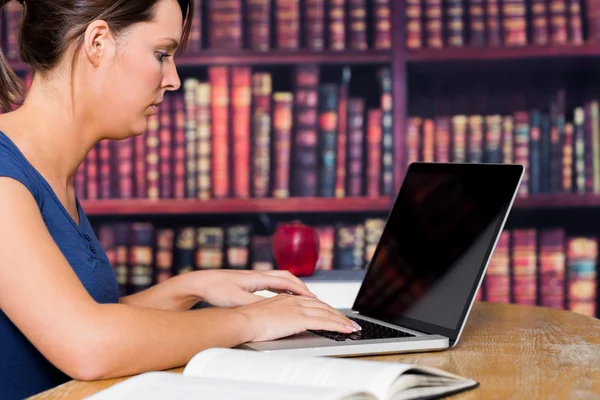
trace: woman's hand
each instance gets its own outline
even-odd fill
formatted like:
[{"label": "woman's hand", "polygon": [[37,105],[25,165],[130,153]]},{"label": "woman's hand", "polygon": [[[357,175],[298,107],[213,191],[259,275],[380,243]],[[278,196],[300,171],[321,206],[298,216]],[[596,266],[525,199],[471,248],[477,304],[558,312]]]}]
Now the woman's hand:
[{"label": "woman's hand", "polygon": [[222,307],[233,307],[242,306],[266,299],[266,298],[252,293],[261,290],[266,290],[276,293],[291,293],[308,297],[315,297],[303,282],[288,271],[276,270],[263,272],[259,271],[219,270],[204,270],[189,273],[187,279],[193,279],[199,297],[213,306]]},{"label": "woman's hand", "polygon": [[238,312],[247,317],[249,332],[252,332],[250,341],[254,342],[272,340],[302,332],[306,330],[322,330],[335,331],[343,333],[351,333],[360,329],[359,325],[347,318],[344,314],[313,297],[297,296],[286,294],[280,294],[274,297],[237,308]]}]

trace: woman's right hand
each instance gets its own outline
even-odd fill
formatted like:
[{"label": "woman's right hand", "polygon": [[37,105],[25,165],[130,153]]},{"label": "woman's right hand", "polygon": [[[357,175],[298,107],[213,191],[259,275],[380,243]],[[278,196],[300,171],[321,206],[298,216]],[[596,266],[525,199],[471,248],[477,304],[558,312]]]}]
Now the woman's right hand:
[{"label": "woman's right hand", "polygon": [[273,297],[243,306],[235,309],[247,318],[251,335],[250,342],[255,342],[272,340],[310,330],[321,330],[334,331],[347,334],[358,331],[359,325],[347,318],[344,314],[315,298],[305,296],[285,294],[279,294]]}]

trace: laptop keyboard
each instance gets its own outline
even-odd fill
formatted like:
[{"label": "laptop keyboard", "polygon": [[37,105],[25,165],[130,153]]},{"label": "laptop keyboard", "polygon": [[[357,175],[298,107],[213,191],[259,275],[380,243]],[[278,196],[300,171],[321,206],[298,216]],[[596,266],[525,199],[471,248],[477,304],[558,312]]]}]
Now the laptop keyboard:
[{"label": "laptop keyboard", "polygon": [[348,334],[333,331],[315,330],[311,330],[311,332],[330,339],[338,341],[344,341],[348,339],[353,340],[361,340],[380,339],[404,337],[414,337],[415,335],[398,330],[392,328],[365,320],[351,317],[348,318],[358,323],[362,328],[362,330]]}]

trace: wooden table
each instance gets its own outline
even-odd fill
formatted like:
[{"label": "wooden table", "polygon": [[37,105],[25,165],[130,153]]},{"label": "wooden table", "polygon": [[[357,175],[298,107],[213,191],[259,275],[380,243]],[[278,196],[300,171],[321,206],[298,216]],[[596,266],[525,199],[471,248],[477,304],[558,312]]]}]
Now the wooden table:
[{"label": "wooden table", "polygon": [[[364,359],[393,361],[433,366],[478,381],[481,387],[451,397],[456,400],[479,399],[600,399],[600,320],[562,310],[506,304],[476,303],[465,328],[460,344],[453,350],[437,352],[369,357]],[[71,381],[36,396],[31,399],[79,399],[97,392],[123,380],[123,378],[90,382]],[[181,372],[182,367],[171,371]]]}]

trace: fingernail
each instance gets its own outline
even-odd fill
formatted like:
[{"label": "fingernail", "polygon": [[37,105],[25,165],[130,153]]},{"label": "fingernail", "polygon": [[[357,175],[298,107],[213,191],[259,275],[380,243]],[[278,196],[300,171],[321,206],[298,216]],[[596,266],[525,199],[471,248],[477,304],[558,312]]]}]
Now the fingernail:
[{"label": "fingernail", "polygon": [[353,332],[356,332],[357,330],[358,329],[352,326],[347,326],[349,325],[345,326]]},{"label": "fingernail", "polygon": [[351,321],[354,326],[357,330],[362,330],[362,327],[355,322],[353,321]]}]

